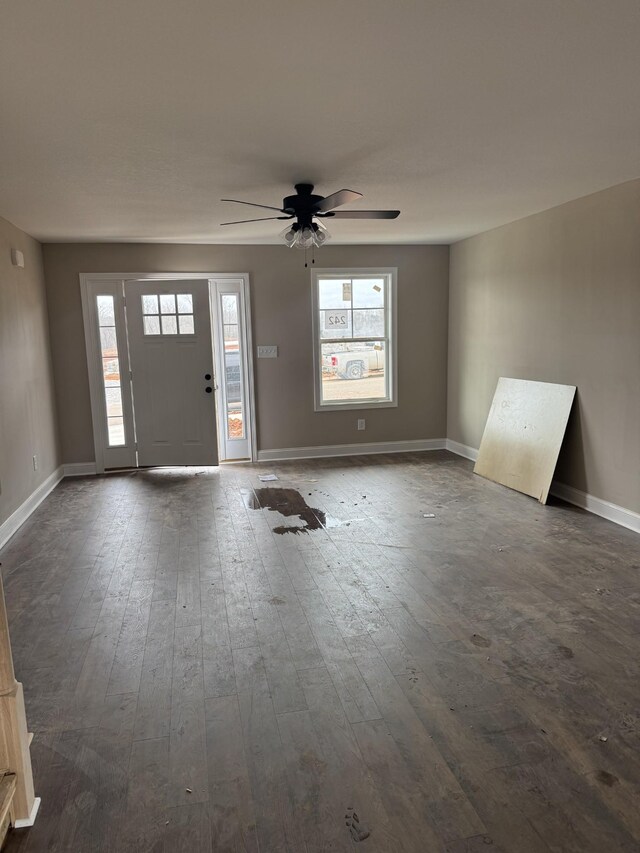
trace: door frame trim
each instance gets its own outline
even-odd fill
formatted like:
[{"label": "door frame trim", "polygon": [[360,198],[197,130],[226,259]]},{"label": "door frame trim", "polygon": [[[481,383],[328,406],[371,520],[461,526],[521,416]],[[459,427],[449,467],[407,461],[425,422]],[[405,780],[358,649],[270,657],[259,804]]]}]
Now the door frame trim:
[{"label": "door frame trim", "polygon": [[[99,420],[101,385],[101,378],[98,374],[97,365],[92,357],[95,351],[95,334],[92,330],[90,312],[90,283],[104,281],[121,282],[123,286],[126,281],[163,280],[206,280],[208,284],[211,311],[211,296],[212,282],[218,280],[242,280],[245,305],[244,328],[246,347],[248,396],[250,407],[250,426],[249,435],[251,460],[256,461],[258,452],[257,443],[254,370],[249,273],[209,272],[198,271],[184,272],[168,272],[109,272],[79,273],[79,277],[85,330],[86,359],[89,377],[91,409],[96,467],[96,474],[104,473],[104,431]],[[212,347],[216,377],[221,367],[217,361],[212,329]],[[129,370],[129,356],[127,347],[126,358]]]}]

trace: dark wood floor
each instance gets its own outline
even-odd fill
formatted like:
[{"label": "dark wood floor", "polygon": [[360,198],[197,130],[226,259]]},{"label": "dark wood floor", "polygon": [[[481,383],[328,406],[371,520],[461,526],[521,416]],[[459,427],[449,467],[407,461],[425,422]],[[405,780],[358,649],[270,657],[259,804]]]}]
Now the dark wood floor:
[{"label": "dark wood floor", "polygon": [[[640,584],[640,539],[628,531],[565,505],[541,507],[533,500],[474,476],[469,463],[443,452],[210,469],[167,470],[63,481],[1,554],[18,679],[24,682],[40,811],[35,828],[11,832],[8,851],[133,851],[137,853],[387,851],[391,853],[572,851],[602,853],[640,850]],[[273,532],[276,527],[308,524],[297,517],[258,507],[255,490],[269,486],[297,490],[326,526],[294,534]],[[262,485],[257,474],[275,469],[280,481]]]}]

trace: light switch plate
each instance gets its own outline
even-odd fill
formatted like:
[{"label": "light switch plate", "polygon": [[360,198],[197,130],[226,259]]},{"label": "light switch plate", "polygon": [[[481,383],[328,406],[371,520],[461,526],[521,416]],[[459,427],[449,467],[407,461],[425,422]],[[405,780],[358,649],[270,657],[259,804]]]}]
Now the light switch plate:
[{"label": "light switch plate", "polygon": [[13,265],[20,268],[24,268],[25,264],[24,259],[24,254],[19,250],[15,248],[11,248],[11,260]]},{"label": "light switch plate", "polygon": [[278,358],[278,349],[277,345],[269,345],[267,346],[257,346],[257,358]]}]

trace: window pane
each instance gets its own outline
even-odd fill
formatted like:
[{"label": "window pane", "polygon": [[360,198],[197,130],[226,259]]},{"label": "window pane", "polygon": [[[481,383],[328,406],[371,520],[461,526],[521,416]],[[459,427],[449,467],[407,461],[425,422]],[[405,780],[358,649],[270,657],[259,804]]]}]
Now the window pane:
[{"label": "window pane", "polygon": [[109,446],[121,446],[125,445],[125,440],[123,418],[121,417],[110,417],[108,420],[108,440]]},{"label": "window pane", "polygon": [[163,316],[161,317],[162,323],[162,334],[177,334],[177,326],[176,315]]},{"label": "window pane", "polygon": [[221,297],[223,324],[238,324],[238,298],[237,294],[223,294]]},{"label": "window pane", "polygon": [[358,402],[369,400],[383,400],[387,398],[387,378],[385,374],[385,345],[381,342],[369,342],[365,343],[337,343],[321,345],[322,365],[322,399],[323,403]]},{"label": "window pane", "polygon": [[191,294],[178,294],[177,297],[178,312],[188,314],[193,312],[193,300]]},{"label": "window pane", "polygon": [[121,384],[120,382],[119,359],[116,357],[110,357],[106,358],[103,358],[103,378],[105,387]]},{"label": "window pane", "polygon": [[158,295],[142,295],[142,305],[144,314],[158,314]]},{"label": "window pane", "polygon": [[238,349],[227,349],[229,344],[225,343],[225,386],[227,406],[227,438],[232,439],[241,439],[245,438],[241,386],[240,363],[240,353]]},{"label": "window pane", "polygon": [[188,315],[179,315],[179,328],[180,334],[194,334],[194,319],[193,315]]},{"label": "window pane", "polygon": [[115,324],[114,307],[114,298],[110,295],[99,295],[95,298],[97,299],[98,319],[100,326]]},{"label": "window pane", "polygon": [[338,338],[349,338],[353,336],[352,331],[352,327],[351,310],[335,309],[333,310],[322,310],[319,312],[320,320],[320,336],[323,339]]},{"label": "window pane", "polygon": [[[235,324],[224,324],[223,329],[223,334],[225,342],[233,343],[237,345],[238,339],[238,326]],[[227,348],[227,344],[225,343],[225,348]]]},{"label": "window pane", "polygon": [[120,372],[117,339],[115,324],[115,300],[113,295],[98,295],[96,299],[99,327],[103,385],[105,400],[108,443],[110,447],[126,445],[123,415],[122,391],[120,385]]},{"label": "window pane", "polygon": [[100,330],[100,336],[101,352],[103,357],[113,356],[117,356],[117,349],[116,332],[115,327],[102,327]]},{"label": "window pane", "polygon": [[155,316],[143,316],[144,332],[145,335],[160,335],[160,319],[157,315]]},{"label": "window pane", "polygon": [[123,413],[122,408],[122,399],[121,388],[117,386],[105,388],[106,404],[108,417],[122,417]]},{"label": "window pane", "polygon": [[160,294],[160,308],[162,314],[167,314],[176,313],[175,294]]},{"label": "window pane", "polygon": [[353,304],[354,308],[380,308],[384,306],[384,279],[380,278],[374,278],[372,279],[356,279],[353,283]]},{"label": "window pane", "polygon": [[361,309],[353,311],[354,337],[385,337],[385,330],[384,309]]},{"label": "window pane", "polygon": [[342,308],[344,309],[351,308],[351,299],[352,283],[350,279],[318,279],[318,286],[319,308],[324,310]]},{"label": "window pane", "polygon": [[224,353],[225,365],[225,391],[227,407],[226,419],[227,423],[227,439],[245,439],[241,380],[239,326],[239,299],[238,294],[221,294],[221,304],[223,324]]}]

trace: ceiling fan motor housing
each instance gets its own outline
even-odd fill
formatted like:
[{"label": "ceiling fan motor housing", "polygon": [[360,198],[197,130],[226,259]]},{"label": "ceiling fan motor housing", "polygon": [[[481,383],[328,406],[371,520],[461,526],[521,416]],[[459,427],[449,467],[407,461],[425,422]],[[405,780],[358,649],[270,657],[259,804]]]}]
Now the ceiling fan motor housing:
[{"label": "ceiling fan motor housing", "polygon": [[283,199],[282,210],[286,213],[296,216],[300,225],[303,227],[311,224],[314,215],[316,215],[316,207],[325,197],[313,194],[314,184],[296,184],[295,187],[297,194],[288,196]]}]

